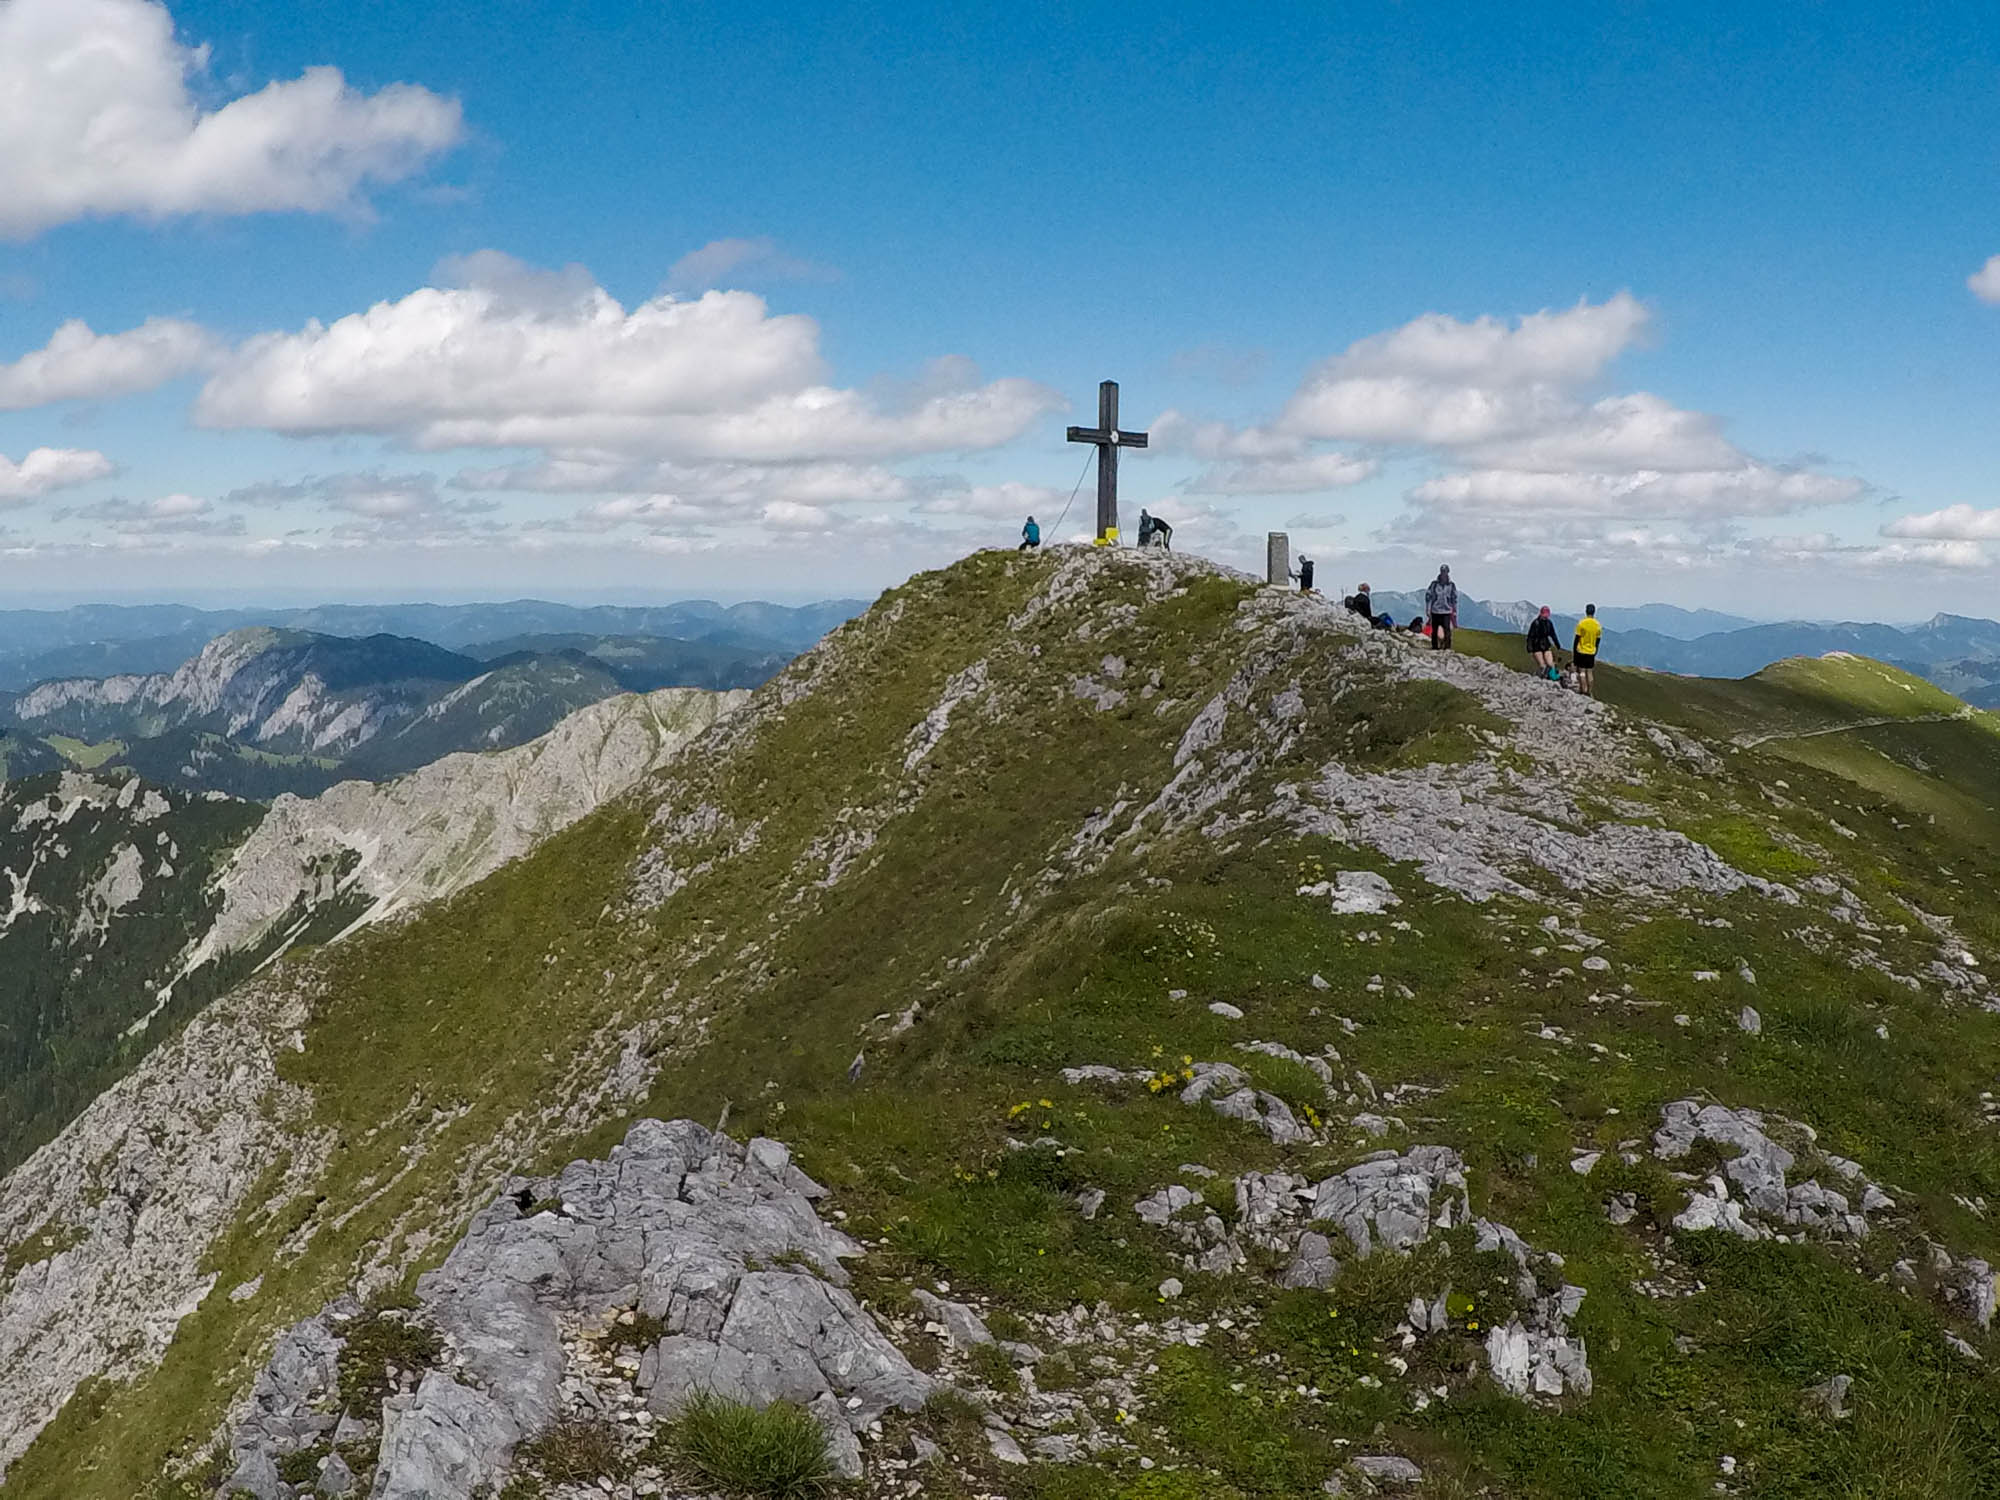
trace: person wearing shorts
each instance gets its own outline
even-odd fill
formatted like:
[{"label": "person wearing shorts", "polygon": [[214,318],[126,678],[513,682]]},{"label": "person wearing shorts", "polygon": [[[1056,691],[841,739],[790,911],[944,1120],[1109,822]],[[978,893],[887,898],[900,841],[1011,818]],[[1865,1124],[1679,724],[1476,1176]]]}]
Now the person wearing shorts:
[{"label": "person wearing shorts", "polygon": [[1588,604],[1583,618],[1579,621],[1573,641],[1573,652],[1577,691],[1587,696],[1594,696],[1594,671],[1602,635],[1602,626],[1595,616],[1595,604]]},{"label": "person wearing shorts", "polygon": [[1526,648],[1537,668],[1537,675],[1546,680],[1556,680],[1559,676],[1554,661],[1558,638],[1549,607],[1542,606],[1535,620],[1530,623],[1526,639]]}]

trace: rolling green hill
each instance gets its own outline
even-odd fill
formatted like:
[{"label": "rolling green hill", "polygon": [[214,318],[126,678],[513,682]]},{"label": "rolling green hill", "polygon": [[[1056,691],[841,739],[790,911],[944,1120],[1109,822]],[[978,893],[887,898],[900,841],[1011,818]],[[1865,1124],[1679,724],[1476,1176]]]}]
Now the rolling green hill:
[{"label": "rolling green hill", "polygon": [[[636,1118],[689,1118],[786,1141],[866,1255],[850,1265],[855,1293],[910,1359],[958,1389],[863,1436],[870,1493],[902,1493],[912,1433],[942,1448],[917,1493],[1041,1500],[1246,1500],[1314,1495],[1355,1454],[1407,1457],[1432,1497],[1949,1496],[2000,1493],[2000,1341],[1991,1336],[2000,1195],[1992,726],[1871,663],[1813,662],[1722,685],[1606,669],[1596,705],[1528,679],[1501,636],[1447,658],[1191,558],[1059,548],[1042,557],[988,552],[890,592],[640,786],[444,904],[275,968],[211,1006],[0,1191],[0,1444],[9,1496],[213,1495],[231,1472],[209,1449],[281,1330],[350,1292],[394,1308],[502,1188],[561,1229],[568,1211],[519,1180],[607,1150]],[[917,1293],[971,1298],[1014,1349],[963,1358]],[[549,1496],[524,1445],[504,1494]],[[1367,1182],[1415,1211],[1353,1208]]]}]

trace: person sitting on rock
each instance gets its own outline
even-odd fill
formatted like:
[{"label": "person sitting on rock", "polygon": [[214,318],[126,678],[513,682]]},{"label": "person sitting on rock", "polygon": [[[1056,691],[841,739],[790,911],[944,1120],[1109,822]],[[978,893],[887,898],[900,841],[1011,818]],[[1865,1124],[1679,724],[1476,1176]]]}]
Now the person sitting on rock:
[{"label": "person sitting on rock", "polygon": [[1366,619],[1373,620],[1375,613],[1369,584],[1364,581],[1358,585],[1356,593],[1344,600],[1345,607],[1349,612]]},{"label": "person sitting on rock", "polygon": [[1543,606],[1529,627],[1526,639],[1526,649],[1537,666],[1539,676],[1548,680],[1559,680],[1559,673],[1554,662],[1554,654],[1558,646],[1558,639],[1549,607]]}]

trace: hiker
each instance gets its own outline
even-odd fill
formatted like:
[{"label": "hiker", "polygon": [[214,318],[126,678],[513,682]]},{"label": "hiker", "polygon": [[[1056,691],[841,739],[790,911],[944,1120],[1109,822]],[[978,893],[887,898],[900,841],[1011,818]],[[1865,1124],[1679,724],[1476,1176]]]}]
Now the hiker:
[{"label": "hiker", "polygon": [[1594,673],[1602,632],[1602,625],[1595,617],[1595,603],[1586,605],[1585,617],[1578,622],[1573,642],[1573,652],[1577,692],[1594,697]]},{"label": "hiker", "polygon": [[1302,554],[1299,558],[1299,567],[1291,575],[1299,581],[1301,595],[1313,593],[1314,563],[1310,558]]},{"label": "hiker", "polygon": [[1526,639],[1526,649],[1538,667],[1538,677],[1557,682],[1561,676],[1554,662],[1554,654],[1558,646],[1558,638],[1549,607],[1542,606],[1537,617],[1530,624]]},{"label": "hiker", "polygon": [[1432,649],[1452,649],[1452,632],[1456,619],[1458,596],[1447,565],[1440,568],[1438,576],[1428,587],[1425,594],[1425,608],[1429,618]]},{"label": "hiker", "polygon": [[1392,631],[1396,627],[1392,615],[1386,612],[1372,617],[1371,624],[1373,629],[1383,631]]},{"label": "hiker", "polygon": [[1364,581],[1358,585],[1357,593],[1344,599],[1344,605],[1349,612],[1372,621],[1375,613],[1369,584]]},{"label": "hiker", "polygon": [[1040,528],[1034,517],[1030,515],[1021,531],[1022,541],[1016,551],[1037,550],[1041,543]]},{"label": "hiker", "polygon": [[1173,528],[1162,519],[1152,516],[1142,507],[1138,535],[1138,546],[1142,548],[1152,545],[1157,545],[1171,551],[1170,541]]}]

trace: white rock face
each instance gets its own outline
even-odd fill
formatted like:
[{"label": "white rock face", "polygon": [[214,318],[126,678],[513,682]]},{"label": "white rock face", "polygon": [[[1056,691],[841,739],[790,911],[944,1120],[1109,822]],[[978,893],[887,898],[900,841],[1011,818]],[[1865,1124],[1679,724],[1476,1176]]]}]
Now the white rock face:
[{"label": "white rock face", "polygon": [[544,737],[507,751],[455,754],[387,783],[345,782],[312,799],[281,795],[221,878],[224,903],[215,923],[188,959],[187,968],[259,940],[301,900],[316,901],[334,895],[332,871],[352,858],[354,867],[338,879],[338,890],[358,892],[371,904],[363,920],[373,921],[465,888],[626,789],[748,698],[749,693],[676,688],[609,699],[571,715]]},{"label": "white rock face", "polygon": [[64,1132],[0,1183],[0,1244],[48,1248],[52,1253],[21,1268],[0,1290],[0,1475],[87,1377],[125,1378],[156,1363],[183,1318],[211,1291],[215,1276],[201,1264],[212,1242],[236,1220],[252,1183],[288,1147],[295,1175],[315,1167],[319,1155],[291,1122],[304,1100],[276,1077],[272,1040],[303,1022],[302,1006],[252,988],[220,1001],[89,1106]]}]

